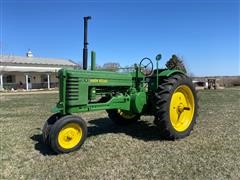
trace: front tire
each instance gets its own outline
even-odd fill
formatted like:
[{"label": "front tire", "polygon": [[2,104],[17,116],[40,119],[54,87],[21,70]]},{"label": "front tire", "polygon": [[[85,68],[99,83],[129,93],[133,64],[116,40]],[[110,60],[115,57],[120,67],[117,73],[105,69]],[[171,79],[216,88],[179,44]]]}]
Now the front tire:
[{"label": "front tire", "polygon": [[79,117],[70,115],[68,115],[61,118],[57,121],[55,122],[50,131],[49,138],[50,136],[50,145],[52,149],[53,150],[57,153],[68,153],[77,150],[81,147],[85,140],[87,136],[87,126],[85,121]]},{"label": "front tire", "polygon": [[181,74],[177,74],[172,76],[165,79],[163,83],[159,86],[155,95],[155,99],[156,99],[155,103],[156,109],[155,120],[155,124],[159,127],[161,135],[166,139],[178,139],[183,138],[189,135],[192,130],[194,125],[196,121],[198,107],[197,102],[197,97],[195,88],[190,78],[185,75]]},{"label": "front tire", "polygon": [[61,116],[61,114],[60,113],[56,113],[56,114],[51,115],[46,121],[43,126],[42,131],[42,135],[43,141],[45,144],[49,144],[49,133],[52,126]]}]

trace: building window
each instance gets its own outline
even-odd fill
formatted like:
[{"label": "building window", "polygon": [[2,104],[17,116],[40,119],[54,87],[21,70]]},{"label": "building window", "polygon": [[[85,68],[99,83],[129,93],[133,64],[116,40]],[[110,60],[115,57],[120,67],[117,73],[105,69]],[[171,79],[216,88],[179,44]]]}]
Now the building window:
[{"label": "building window", "polygon": [[48,82],[48,78],[46,74],[42,74],[41,77],[41,82],[43,83]]},{"label": "building window", "polygon": [[3,77],[3,83],[15,83],[15,75],[6,75],[4,76]]}]

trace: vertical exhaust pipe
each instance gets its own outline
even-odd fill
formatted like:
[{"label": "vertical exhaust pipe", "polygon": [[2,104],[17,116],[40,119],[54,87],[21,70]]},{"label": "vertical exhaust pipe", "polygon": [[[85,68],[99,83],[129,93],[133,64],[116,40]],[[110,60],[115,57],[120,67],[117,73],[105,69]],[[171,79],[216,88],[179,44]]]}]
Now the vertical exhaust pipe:
[{"label": "vertical exhaust pipe", "polygon": [[88,34],[87,35],[88,31],[88,20],[92,19],[91,18],[91,16],[86,16],[88,17],[84,17],[84,41],[83,56],[83,69],[86,70],[87,70],[88,62],[88,50],[87,46],[88,44],[87,40]]}]

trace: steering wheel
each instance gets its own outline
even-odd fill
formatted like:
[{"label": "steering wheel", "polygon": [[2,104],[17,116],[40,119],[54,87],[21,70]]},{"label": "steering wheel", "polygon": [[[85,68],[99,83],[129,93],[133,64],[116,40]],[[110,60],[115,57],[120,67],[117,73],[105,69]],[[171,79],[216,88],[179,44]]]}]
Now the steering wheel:
[{"label": "steering wheel", "polygon": [[153,73],[153,62],[148,58],[147,57],[143,58],[140,62],[140,70],[144,75],[149,76]]}]

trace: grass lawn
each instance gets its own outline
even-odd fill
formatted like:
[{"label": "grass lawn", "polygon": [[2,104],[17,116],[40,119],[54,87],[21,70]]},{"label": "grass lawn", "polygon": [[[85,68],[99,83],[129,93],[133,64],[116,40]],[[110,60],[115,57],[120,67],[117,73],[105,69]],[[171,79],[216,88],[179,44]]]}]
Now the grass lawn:
[{"label": "grass lawn", "polygon": [[240,90],[235,89],[201,91],[198,93],[200,107],[198,120],[196,125],[190,136],[184,139],[176,141],[170,141],[160,140],[158,130],[153,124],[153,117],[142,117],[138,123],[124,127],[120,127],[111,122],[104,111],[91,113],[85,113],[80,115],[88,122],[88,137],[81,149],[70,154],[54,155],[50,149],[42,143],[41,136],[41,128],[45,121],[51,114],[50,110],[57,100],[57,94],[6,95],[1,95],[0,100],[1,150],[1,158],[0,163],[1,175],[0,179],[207,179],[240,179]]}]

